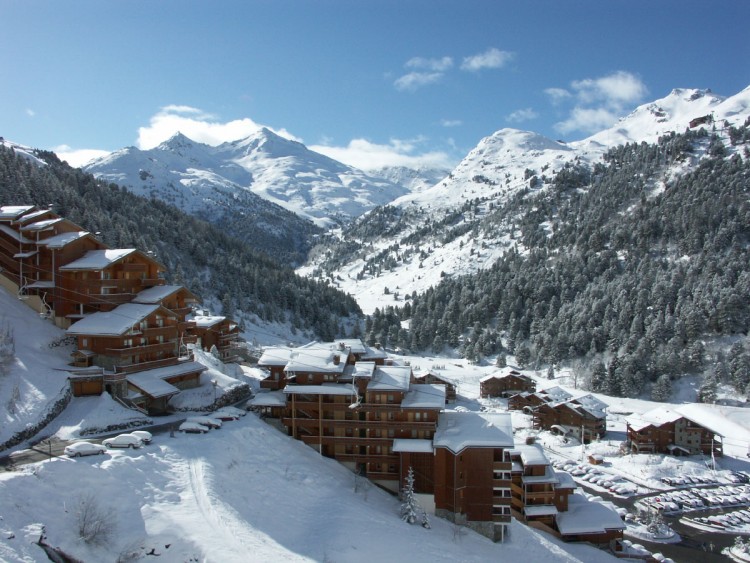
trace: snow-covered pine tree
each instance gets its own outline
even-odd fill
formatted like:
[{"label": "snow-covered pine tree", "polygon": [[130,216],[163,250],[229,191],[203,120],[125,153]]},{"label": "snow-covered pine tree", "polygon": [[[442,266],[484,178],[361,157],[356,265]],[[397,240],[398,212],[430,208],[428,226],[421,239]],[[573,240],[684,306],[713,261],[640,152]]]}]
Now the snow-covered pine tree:
[{"label": "snow-covered pine tree", "polygon": [[402,491],[401,519],[410,524],[413,524],[418,521],[420,513],[422,511],[416,499],[414,489],[414,476],[413,469],[410,465],[407,475],[405,485]]}]

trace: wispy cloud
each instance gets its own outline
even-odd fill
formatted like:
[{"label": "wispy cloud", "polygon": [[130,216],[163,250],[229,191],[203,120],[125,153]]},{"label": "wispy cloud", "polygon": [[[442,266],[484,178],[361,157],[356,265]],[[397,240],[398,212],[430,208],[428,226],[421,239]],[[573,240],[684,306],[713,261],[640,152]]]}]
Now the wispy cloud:
[{"label": "wispy cloud", "polygon": [[537,112],[531,108],[525,108],[514,111],[505,118],[510,122],[517,123],[528,121],[535,119],[539,116]]},{"label": "wispy cloud", "polygon": [[26,115],[30,117],[34,117],[36,116],[36,112],[32,109],[28,108],[25,111]]},{"label": "wispy cloud", "polygon": [[460,120],[456,119],[442,119],[440,122],[441,126],[449,128],[450,127],[457,127],[462,125],[464,123]]},{"label": "wispy cloud", "polygon": [[637,75],[624,71],[618,71],[599,78],[588,78],[571,82],[570,89],[556,88],[548,88],[545,92],[550,98],[553,104],[558,105],[569,100],[575,101],[575,105],[570,111],[568,117],[553,127],[560,132],[565,134],[577,131],[592,133],[613,125],[633,104],[642,100],[648,93],[647,87]]},{"label": "wispy cloud", "polygon": [[446,56],[439,58],[432,58],[414,57],[405,63],[405,68],[410,68],[423,69],[431,71],[443,72],[449,69],[453,66],[453,58]]},{"label": "wispy cloud", "polygon": [[490,48],[485,52],[464,58],[460,68],[466,71],[476,72],[485,69],[494,69],[503,67],[515,57],[514,53],[507,51],[502,51],[496,48]]},{"label": "wispy cloud", "polygon": [[75,149],[67,145],[60,145],[51,149],[51,150],[56,153],[61,160],[67,161],[70,166],[78,168],[83,166],[95,159],[110,154],[109,151],[97,149]]},{"label": "wispy cloud", "polygon": [[411,72],[396,79],[394,85],[398,90],[405,91],[414,91],[424,86],[438,82],[443,77],[444,73],[440,72]]},{"label": "wispy cloud", "polygon": [[420,147],[424,146],[426,139],[420,138],[406,140],[400,139],[392,139],[386,144],[374,143],[365,139],[360,138],[351,140],[346,146],[334,146],[329,144],[309,146],[310,149],[357,168],[364,170],[373,170],[387,166],[426,167],[436,167],[449,168],[453,166],[454,160],[447,153],[440,151],[419,152]]},{"label": "wispy cloud", "polygon": [[[138,131],[137,146],[142,149],[150,149],[165,141],[178,132],[182,133],[192,140],[214,146],[225,142],[232,141],[246,137],[256,132],[263,126],[248,118],[239,119],[223,122],[217,117],[198,108],[182,105],[169,105],[163,107],[154,115],[150,118],[148,126],[140,127]],[[268,127],[278,134],[287,138],[295,140],[300,140],[284,129],[279,130]]]}]

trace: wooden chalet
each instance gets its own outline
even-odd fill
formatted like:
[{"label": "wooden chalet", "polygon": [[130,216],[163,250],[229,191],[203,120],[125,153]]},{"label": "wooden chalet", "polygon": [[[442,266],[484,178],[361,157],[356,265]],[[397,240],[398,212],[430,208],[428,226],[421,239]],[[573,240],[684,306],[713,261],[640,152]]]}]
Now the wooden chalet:
[{"label": "wooden chalet", "polygon": [[434,498],[436,515],[461,525],[465,525],[495,541],[503,539],[511,518],[511,460],[509,450],[513,448],[513,433],[510,414],[503,413],[443,412],[440,416],[434,439]]},{"label": "wooden chalet", "polygon": [[480,398],[507,397],[522,393],[534,393],[536,390],[536,384],[535,380],[514,370],[508,370],[510,371],[491,374],[480,379]]},{"label": "wooden chalet", "polygon": [[201,364],[193,361],[180,361],[166,366],[127,374],[127,400],[152,415],[166,414],[170,412],[169,400],[182,390],[198,387],[200,383],[200,374],[209,369]]},{"label": "wooden chalet", "polygon": [[534,392],[523,392],[510,396],[508,403],[508,410],[522,410],[528,414],[532,414],[534,409],[543,404],[554,402],[560,402],[571,399],[572,395],[559,387],[554,387],[543,390]]},{"label": "wooden chalet", "polygon": [[570,399],[558,402],[549,402],[543,403],[531,409],[534,427],[553,431],[567,436],[571,436],[584,443],[588,443],[605,435],[607,427],[605,410],[607,405],[590,395],[586,395],[575,399]]},{"label": "wooden chalet", "polygon": [[512,463],[512,482],[511,487],[513,516],[530,526],[547,532],[566,541],[584,541],[600,545],[607,545],[611,540],[622,539],[625,525],[611,503],[591,502],[581,495],[575,494],[576,484],[568,473],[554,471],[539,444],[517,445],[509,452]]},{"label": "wooden chalet", "polygon": [[659,407],[640,415],[631,416],[626,418],[627,439],[632,453],[662,453],[676,455],[694,455],[699,454],[719,456],[723,455],[723,437],[720,432],[710,427],[708,423],[696,421],[696,416],[687,416],[678,409],[670,410]]},{"label": "wooden chalet", "polygon": [[262,369],[267,373],[266,377],[260,382],[261,389],[275,390],[279,390],[284,388],[286,384],[286,375],[284,369],[291,359],[294,349],[289,347],[265,347],[257,363],[257,367]]},{"label": "wooden chalet", "polygon": [[178,337],[181,347],[197,343],[196,322],[187,318],[192,314],[194,307],[198,305],[199,301],[197,297],[185,287],[177,285],[159,285],[140,291],[133,300],[134,303],[149,304],[158,304],[171,311],[178,317]]},{"label": "wooden chalet", "polygon": [[446,390],[445,395],[446,399],[446,403],[455,403],[457,396],[457,385],[454,381],[436,374],[430,371],[425,372],[413,375],[413,382],[419,384],[431,384],[444,385]]},{"label": "wooden chalet", "polygon": [[239,351],[237,345],[239,338],[239,326],[230,318],[223,316],[201,315],[195,315],[189,320],[195,324],[194,329],[197,340],[197,344],[202,350],[211,351],[215,345],[220,359],[225,362],[231,362],[239,360]]}]

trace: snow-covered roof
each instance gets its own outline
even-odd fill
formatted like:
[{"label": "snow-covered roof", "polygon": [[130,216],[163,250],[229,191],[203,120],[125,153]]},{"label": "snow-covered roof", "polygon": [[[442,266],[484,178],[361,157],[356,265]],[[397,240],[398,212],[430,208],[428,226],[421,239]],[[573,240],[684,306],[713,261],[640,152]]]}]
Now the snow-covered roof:
[{"label": "snow-covered roof", "polygon": [[201,373],[209,369],[201,363],[190,361],[139,372],[126,375],[128,382],[132,384],[153,398],[157,398],[174,394],[179,393],[180,389],[163,380],[170,378],[197,372]]},{"label": "snow-covered roof", "polygon": [[421,453],[433,453],[433,444],[432,440],[422,439],[394,439],[392,449],[394,453],[402,452]]},{"label": "snow-covered roof", "polygon": [[546,516],[553,516],[558,514],[557,508],[553,505],[533,505],[524,507],[524,512],[527,517]]},{"label": "snow-covered roof", "polygon": [[563,471],[557,472],[556,470],[555,474],[558,482],[556,488],[559,489],[574,489],[578,487],[574,480],[570,473]]},{"label": "snow-covered roof", "polygon": [[323,373],[342,374],[346,365],[347,356],[346,352],[334,352],[328,349],[305,349],[297,348],[291,355],[284,369],[285,372],[304,372]]},{"label": "snow-covered roof", "polygon": [[14,254],[13,257],[15,259],[24,258],[28,258],[37,254],[38,253],[37,249],[32,251],[22,252]]},{"label": "snow-covered roof", "polygon": [[540,394],[548,395],[547,396],[550,400],[556,402],[560,402],[568,400],[572,398],[572,395],[563,389],[558,386],[554,386],[537,392],[538,396]]},{"label": "snow-covered roof", "polygon": [[20,216],[21,216],[35,208],[31,205],[27,205],[25,206],[0,206],[0,220],[13,220]]},{"label": "snow-covered roof", "polygon": [[401,391],[408,391],[411,375],[411,366],[377,366],[371,380],[368,384],[367,391],[386,391],[390,390]]},{"label": "snow-covered roof", "polygon": [[327,384],[320,385],[288,385],[282,390],[286,394],[297,394],[320,395],[343,395],[356,396],[357,394],[353,388],[349,385]]},{"label": "snow-covered roof", "polygon": [[248,405],[259,406],[278,407],[282,407],[286,406],[286,394],[282,391],[263,391],[256,394],[252,399],[247,402]]},{"label": "snow-covered roof", "polygon": [[514,370],[507,371],[497,371],[483,377],[478,381],[485,382],[492,379],[501,379],[507,377],[512,376],[523,379],[531,380],[532,379],[528,376],[520,373]]},{"label": "snow-covered roof", "polygon": [[179,285],[160,285],[145,289],[138,293],[133,300],[133,302],[140,303],[158,303],[175,293],[181,290],[183,290],[188,293],[188,300],[190,301],[195,300],[197,303],[197,300],[193,294],[183,286]]},{"label": "snow-covered roof", "polygon": [[544,475],[524,475],[520,478],[524,484],[558,484],[558,479],[556,473],[550,465],[546,465],[544,468]]},{"label": "snow-covered roof", "polygon": [[438,380],[443,381],[447,384],[451,385],[456,386],[457,384],[456,380],[437,374],[432,371],[428,370],[422,370],[424,371],[414,372],[414,379],[424,379],[430,376]]},{"label": "snow-covered roof", "polygon": [[723,437],[724,431],[725,421],[714,417],[700,405],[696,404],[686,404],[677,406],[673,409],[665,409],[662,407],[657,407],[639,415],[635,415],[625,418],[627,424],[635,431],[639,431],[649,426],[658,427],[665,424],[674,422],[681,418],[684,418]]},{"label": "snow-covered roof", "polygon": [[60,267],[60,270],[68,271],[81,270],[100,270],[120,260],[126,256],[137,251],[132,249],[115,249],[93,250],[88,251],[84,256],[65,265]]},{"label": "snow-covered roof", "polygon": [[590,534],[604,533],[609,530],[625,530],[625,525],[621,518],[610,503],[591,502],[579,494],[573,494],[568,497],[568,511],[559,512],[556,518],[556,523],[559,530],[563,535]]},{"label": "snow-covered roof", "polygon": [[446,386],[441,384],[413,384],[404,397],[401,404],[402,408],[437,408],[441,409],[445,407]]},{"label": "snow-covered roof", "polygon": [[366,346],[366,351],[362,354],[361,358],[364,360],[372,360],[386,358],[388,357],[387,353],[384,349]]},{"label": "snow-covered roof", "polygon": [[355,378],[360,378],[371,379],[375,369],[376,364],[373,362],[358,362],[355,364],[349,364],[345,366],[343,371],[337,380],[340,382],[344,381],[353,382]]},{"label": "snow-covered roof", "polygon": [[32,223],[21,227],[21,231],[33,232],[37,232],[42,231],[63,220],[60,216],[55,218],[49,219]]},{"label": "snow-covered roof", "polygon": [[287,347],[265,347],[258,361],[258,366],[262,367],[269,366],[285,366],[289,361],[294,351],[294,349]]},{"label": "snow-covered roof", "polygon": [[197,328],[209,328],[214,326],[227,319],[225,316],[209,315],[195,315],[190,318],[190,320],[195,321]]},{"label": "snow-covered roof", "polygon": [[435,447],[445,447],[457,454],[468,447],[513,447],[513,431],[510,413],[486,413],[471,412],[445,411],[439,414],[437,431],[434,436],[433,441]]},{"label": "snow-covered roof", "polygon": [[52,249],[60,249],[73,242],[91,234],[86,231],[75,231],[71,232],[65,232],[36,242],[38,246],[45,246]]},{"label": "snow-covered roof", "polygon": [[42,289],[55,288],[55,283],[51,280],[38,280],[27,285],[26,287],[29,288]]},{"label": "snow-covered roof", "polygon": [[579,404],[588,412],[599,418],[603,418],[605,415],[605,410],[608,406],[608,405],[596,397],[590,394],[588,394],[572,399],[572,402]]},{"label": "snow-covered roof", "polygon": [[511,456],[519,455],[524,466],[530,466],[549,465],[549,461],[542,448],[539,444],[518,444],[509,452]]},{"label": "snow-covered roof", "polygon": [[121,335],[128,331],[131,327],[147,317],[160,308],[159,304],[146,304],[126,303],[108,312],[98,312],[87,316],[73,324],[66,332],[72,335]]}]

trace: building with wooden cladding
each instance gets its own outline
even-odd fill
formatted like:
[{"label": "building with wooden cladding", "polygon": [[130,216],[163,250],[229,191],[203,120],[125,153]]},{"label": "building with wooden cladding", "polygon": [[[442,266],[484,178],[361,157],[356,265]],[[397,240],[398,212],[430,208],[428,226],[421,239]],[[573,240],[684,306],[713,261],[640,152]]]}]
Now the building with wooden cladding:
[{"label": "building with wooden cladding", "polygon": [[508,402],[508,410],[524,410],[528,415],[532,413],[533,409],[543,404],[554,402],[561,402],[572,398],[571,394],[559,387],[553,387],[542,390],[533,392],[523,392],[510,396]]},{"label": "building with wooden cladding", "polygon": [[508,413],[442,412],[434,439],[434,498],[436,514],[458,524],[467,526],[495,541],[501,541],[511,520],[511,458],[509,452],[514,446],[511,418]]},{"label": "building with wooden cladding", "polygon": [[552,401],[543,403],[531,409],[533,427],[541,429],[551,430],[566,436],[571,436],[583,443],[588,443],[604,436],[607,430],[605,409],[607,405],[590,394],[557,402]]},{"label": "building with wooden cladding", "polygon": [[537,444],[518,445],[509,452],[512,463],[512,481],[511,488],[513,516],[530,526],[550,533],[566,541],[584,541],[605,546],[613,540],[622,539],[625,525],[611,503],[590,502],[583,495],[575,494],[576,484],[567,472],[557,472],[552,468],[541,447]]},{"label": "building with wooden cladding", "polygon": [[446,389],[446,404],[455,402],[457,397],[457,385],[454,381],[429,371],[420,373],[415,373],[413,376],[413,382],[419,384],[433,384],[444,385]]},{"label": "building with wooden cladding", "polygon": [[682,413],[680,407],[670,410],[659,407],[642,414],[626,417],[627,440],[633,453],[663,453],[677,455],[690,455],[699,454],[719,456],[723,455],[723,437],[719,431],[710,427],[710,422],[705,421],[697,422],[696,417]]},{"label": "building with wooden cladding", "polygon": [[191,360],[188,345],[203,341],[207,350],[215,344],[225,362],[235,358],[238,327],[227,317],[209,320],[192,314],[198,298],[183,286],[166,286],[163,277],[165,268],[149,254],[135,249],[110,249],[90,233],[52,211],[31,206],[1,206],[0,211],[0,284],[76,338],[77,348],[72,355],[69,378],[75,396],[99,394],[105,391],[154,413],[165,412],[169,398],[183,389],[199,385],[201,372],[206,369]]},{"label": "building with wooden cladding", "polygon": [[503,397],[509,397],[521,393],[534,393],[536,390],[536,384],[535,380],[514,370],[507,370],[509,371],[494,373],[486,376],[480,379],[480,397],[484,398]]}]

